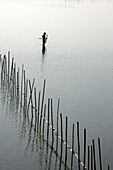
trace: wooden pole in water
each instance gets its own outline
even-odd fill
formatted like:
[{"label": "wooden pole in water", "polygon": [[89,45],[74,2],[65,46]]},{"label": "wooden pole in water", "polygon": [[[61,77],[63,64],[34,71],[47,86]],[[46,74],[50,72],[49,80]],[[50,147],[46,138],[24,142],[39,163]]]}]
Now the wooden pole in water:
[{"label": "wooden pole in water", "polygon": [[4,54],[4,81],[6,78],[6,56]]},{"label": "wooden pole in water", "polygon": [[3,71],[4,75],[4,81],[5,79],[5,55],[4,58],[4,66],[3,64],[4,68],[3,66],[4,73]]},{"label": "wooden pole in water", "polygon": [[36,78],[33,79],[32,88],[31,87],[30,79],[29,81],[30,93],[30,95],[28,104],[27,113],[29,110],[30,100],[32,105],[32,93],[34,85],[35,79]]},{"label": "wooden pole in water", "polygon": [[[31,99],[31,106],[32,104],[32,90],[31,85],[31,81],[29,79],[29,83],[30,93],[30,98],[29,102]],[[29,103],[29,105],[30,105],[30,104]]]},{"label": "wooden pole in water", "polygon": [[31,83],[29,79],[29,82],[30,94],[28,105],[27,112],[29,111],[30,102],[31,100],[31,106],[32,104],[32,93],[34,85],[35,79],[33,79],[32,89],[31,87]]},{"label": "wooden pole in water", "polygon": [[42,96],[41,111],[40,122],[40,128],[41,126],[42,116],[43,112],[43,108],[44,100],[45,90],[45,86],[46,80],[44,79],[43,91]]},{"label": "wooden pole in water", "polygon": [[72,150],[71,163],[71,170],[73,166],[73,159],[74,147],[74,125],[73,123],[72,132]]},{"label": "wooden pole in water", "polygon": [[102,170],[102,166],[101,153],[101,147],[100,142],[100,138],[98,138],[98,142],[99,154],[99,160],[100,166],[100,170]]},{"label": "wooden pole in water", "polygon": [[8,81],[9,81],[10,69],[10,51],[8,51]]},{"label": "wooden pole in water", "polygon": [[14,75],[15,79],[14,77],[15,90],[15,95],[16,93],[16,63],[14,63],[15,72],[14,73],[15,77]]},{"label": "wooden pole in water", "polygon": [[7,79],[7,59],[5,54],[5,69],[6,81]]},{"label": "wooden pole in water", "polygon": [[22,63],[22,67],[21,80],[21,105],[22,103],[22,97],[23,85],[23,75],[24,65]]},{"label": "wooden pole in water", "polygon": [[5,58],[3,56],[3,68],[2,66],[3,70],[3,78],[5,81]]},{"label": "wooden pole in water", "polygon": [[10,80],[12,80],[13,70],[14,57],[12,59],[11,72],[10,76]]},{"label": "wooden pole in water", "polygon": [[95,146],[94,139],[92,140],[93,148],[93,152],[94,164],[94,170],[96,170],[96,163],[95,150]]},{"label": "wooden pole in water", "polygon": [[77,122],[77,135],[78,147],[78,158],[79,156],[78,162],[79,168],[80,170],[80,145],[79,132],[79,122]]},{"label": "wooden pole in water", "polygon": [[54,139],[53,126],[53,103],[51,98],[51,119],[52,131],[52,145],[53,147]]},{"label": "wooden pole in water", "polygon": [[3,81],[3,74],[4,62],[4,58],[3,58],[1,70],[1,78]]},{"label": "wooden pole in water", "polygon": [[88,170],[90,170],[90,147],[88,145]]},{"label": "wooden pole in water", "polygon": [[26,84],[25,73],[25,69],[24,71],[24,109],[25,107],[25,102],[26,98],[25,100],[26,93],[25,95],[26,91]]},{"label": "wooden pole in water", "polygon": [[108,166],[108,170],[110,170],[109,164]]},{"label": "wooden pole in water", "polygon": [[49,121],[50,109],[50,99],[48,99],[48,121],[47,134],[47,141],[48,143],[49,133]]},{"label": "wooden pole in water", "polygon": [[18,70],[17,72],[17,96],[18,94]]},{"label": "wooden pole in water", "polygon": [[3,56],[2,68],[1,77],[3,80],[5,72],[4,73],[5,68],[4,70],[5,64],[5,58]]},{"label": "wooden pole in water", "polygon": [[37,105],[36,92],[36,87],[34,87],[34,92],[35,104],[35,123],[37,123]]},{"label": "wooden pole in water", "polygon": [[62,117],[62,113],[60,113],[60,117],[61,127],[61,157],[62,155],[62,148],[63,136],[63,126]]},{"label": "wooden pole in water", "polygon": [[58,149],[58,129],[59,117],[59,107],[60,99],[58,99],[57,114],[57,130],[56,143],[56,153]]},{"label": "wooden pole in water", "polygon": [[66,144],[65,147],[65,168],[67,165],[67,134],[68,122],[68,117],[66,115],[66,124],[65,137]]},{"label": "wooden pole in water", "polygon": [[[26,100],[27,98],[28,88],[28,78],[26,81]],[[27,100],[26,101],[26,111],[27,109]]]},{"label": "wooden pole in water", "polygon": [[4,62],[3,67],[3,75],[5,81],[5,55],[3,58]]},{"label": "wooden pole in water", "polygon": [[4,80],[4,69],[5,61],[3,56],[2,68],[3,72],[2,70],[3,75],[2,73],[2,77]]},{"label": "wooden pole in water", "polygon": [[[39,90],[38,101],[38,117],[37,124],[39,124],[39,119],[40,107],[40,98],[41,92]],[[38,127],[38,126],[37,125],[37,127]]]},{"label": "wooden pole in water", "polygon": [[93,170],[93,149],[91,144],[91,170]]},{"label": "wooden pole in water", "polygon": [[44,131],[45,119],[46,109],[46,105],[45,103],[44,109],[44,113],[43,126],[43,134],[44,136]]},{"label": "wooden pole in water", "polygon": [[13,93],[14,95],[15,85],[15,68],[14,66],[14,70],[13,79]]},{"label": "wooden pole in water", "polygon": [[17,94],[19,97],[19,69],[18,67],[17,78]]},{"label": "wooden pole in water", "polygon": [[84,163],[83,170],[85,170],[86,158],[86,129],[84,129]]},{"label": "wooden pole in water", "polygon": [[[31,94],[30,92],[30,98],[29,103],[28,103],[30,107],[30,101],[31,99],[31,107],[32,119],[33,117],[33,103],[32,96],[33,88],[32,90],[30,79],[29,82],[29,86]],[[28,108],[28,110],[29,110],[29,109]]]}]

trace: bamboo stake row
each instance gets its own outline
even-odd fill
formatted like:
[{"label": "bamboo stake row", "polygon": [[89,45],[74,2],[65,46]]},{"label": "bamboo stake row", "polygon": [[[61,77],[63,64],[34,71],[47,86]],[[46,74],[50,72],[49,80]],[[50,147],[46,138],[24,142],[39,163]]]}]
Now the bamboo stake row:
[{"label": "bamboo stake row", "polygon": [[[36,87],[34,87],[35,79],[34,77],[32,85],[30,80],[26,79],[24,67],[24,65],[22,65],[21,84],[21,90],[19,89],[20,83],[19,77],[20,73],[19,72],[19,67],[17,73],[16,72],[16,65],[14,62],[14,58],[12,58],[11,69],[10,66],[10,60],[11,56],[9,51],[8,53],[8,62],[5,54],[3,58],[1,69],[1,80],[5,80],[8,81],[9,86],[13,89],[13,94],[17,95],[19,98],[19,93],[20,91],[21,102],[21,106],[23,102],[24,107],[28,115],[30,105],[32,109],[32,121],[33,119],[33,108],[35,111],[35,128],[37,125],[37,129],[38,131],[38,126],[40,126],[40,131],[42,131],[44,136],[45,129],[44,131],[45,123],[46,121],[47,125],[47,142],[49,139],[49,128],[53,129],[52,130],[52,147],[54,143],[54,135],[56,135],[56,154],[58,151],[58,137],[61,141],[61,158],[62,160],[63,146],[64,143],[65,147],[65,168],[67,165],[67,149],[68,149],[72,152],[71,161],[71,169],[73,166],[73,154],[78,160],[78,169],[80,170],[81,169],[80,165],[82,165],[83,169],[83,170],[87,169],[86,166],[86,141],[86,129],[84,129],[84,140],[83,144],[84,148],[83,155],[83,162],[81,161],[80,136],[80,126],[78,121],[77,124],[77,135],[78,155],[74,150],[74,125],[73,123],[72,132],[72,147],[70,147],[67,143],[67,139],[68,139],[67,135],[68,127],[68,117],[66,116],[65,140],[65,142],[63,138],[63,118],[62,113],[60,113],[60,117],[61,137],[59,134],[59,109],[60,99],[58,99],[57,112],[57,130],[55,130],[53,122],[53,102],[52,98],[48,98],[48,106],[47,113],[48,119],[45,118],[46,114],[46,104],[44,104],[45,94],[46,80],[44,79],[43,89],[42,94],[42,100],[40,104],[41,97],[41,93],[39,90],[38,99],[38,104],[37,102],[36,91]],[[96,160],[95,145],[94,139],[92,139],[92,144],[91,146],[92,147],[88,146],[88,158],[87,160],[88,170],[96,170],[97,168]],[[101,148],[100,139],[98,137],[99,160],[99,166],[100,170],[102,170]],[[27,98],[28,90],[28,83],[29,81],[29,86],[30,94],[29,99]],[[33,106],[33,100],[32,98],[33,92],[34,89],[34,94],[35,106]],[[24,96],[24,99],[22,103],[22,100],[22,96]],[[51,117],[51,124],[50,121],[50,115]],[[42,123],[42,118],[43,120],[43,126]],[[108,169],[110,169],[109,166],[108,164]],[[40,106],[41,103],[41,108]],[[91,154],[90,152],[91,149]]]}]

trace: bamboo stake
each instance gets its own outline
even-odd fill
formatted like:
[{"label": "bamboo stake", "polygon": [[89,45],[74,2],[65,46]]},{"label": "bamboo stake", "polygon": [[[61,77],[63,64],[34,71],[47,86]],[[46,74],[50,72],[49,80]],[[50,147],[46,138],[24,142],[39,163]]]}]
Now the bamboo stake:
[{"label": "bamboo stake", "polygon": [[[38,101],[38,117],[37,124],[39,124],[39,119],[40,107],[40,98],[41,92],[39,90]],[[38,126],[37,125],[37,127],[38,127]]]},{"label": "bamboo stake", "polygon": [[44,131],[45,119],[46,109],[46,105],[45,103],[44,109],[44,113],[43,126],[43,134],[44,136]]},{"label": "bamboo stake", "polygon": [[62,117],[62,113],[60,113],[60,117],[61,127],[61,156],[62,154],[62,148],[63,136],[63,126]]},{"label": "bamboo stake", "polygon": [[30,99],[28,105],[29,104],[30,106],[30,101],[31,99],[31,107],[32,119],[33,117],[33,108],[35,107],[33,107],[32,94],[33,91],[31,87],[31,83],[29,79],[29,86],[31,94],[30,95]]},{"label": "bamboo stake", "polygon": [[6,55],[4,55],[5,59],[5,75],[7,81],[7,60]]},{"label": "bamboo stake", "polygon": [[43,111],[44,98],[45,90],[45,86],[46,80],[44,79],[43,91],[42,96],[41,111],[40,122],[40,126],[41,128],[41,124]]},{"label": "bamboo stake", "polygon": [[56,143],[56,153],[58,149],[58,129],[59,117],[59,107],[60,99],[58,99],[57,112],[57,130]]},{"label": "bamboo stake", "polygon": [[74,147],[74,125],[73,123],[72,134],[72,150],[71,163],[71,170],[73,166],[73,159]]},{"label": "bamboo stake", "polygon": [[4,81],[6,78],[6,58],[4,54]]},{"label": "bamboo stake", "polygon": [[36,93],[36,87],[34,87],[34,92],[35,104],[35,121],[37,124],[37,106]]},{"label": "bamboo stake", "polygon": [[15,69],[14,74],[14,78],[15,90],[15,95],[16,93],[16,63],[14,63],[14,67]]},{"label": "bamboo stake", "polygon": [[91,144],[91,170],[93,170],[93,149]]},{"label": "bamboo stake", "polygon": [[24,65],[22,63],[22,67],[21,80],[21,105],[22,103],[22,97],[23,85],[23,75]]},{"label": "bamboo stake", "polygon": [[10,76],[10,80],[12,80],[13,70],[14,57],[12,59],[11,72]]},{"label": "bamboo stake", "polygon": [[49,120],[50,108],[50,99],[48,99],[48,121],[47,134],[47,141],[48,143],[49,133]]},{"label": "bamboo stake", "polygon": [[102,166],[101,153],[101,149],[100,142],[100,138],[98,138],[98,142],[99,154],[99,160],[100,166],[100,170],[102,170]]},{"label": "bamboo stake", "polygon": [[5,57],[3,57],[3,78],[5,81]]},{"label": "bamboo stake", "polygon": [[17,78],[17,94],[19,97],[19,69],[18,67]]},{"label": "bamboo stake", "polygon": [[14,70],[13,79],[13,93],[14,95],[15,85],[15,68],[14,66]]},{"label": "bamboo stake", "polygon": [[94,139],[92,140],[93,148],[93,152],[94,164],[94,170],[96,170],[96,163],[95,150],[95,146]]},{"label": "bamboo stake", "polygon": [[67,165],[67,134],[68,122],[68,117],[66,115],[66,125],[65,138],[66,145],[65,146],[65,168]]},{"label": "bamboo stake", "polygon": [[80,170],[80,145],[79,132],[79,122],[77,122],[77,135],[78,147],[78,158],[79,156],[78,162],[79,170]]},{"label": "bamboo stake", "polygon": [[8,51],[8,81],[9,81],[10,69],[10,51]]},{"label": "bamboo stake", "polygon": [[36,78],[33,79],[32,88],[31,87],[30,79],[29,81],[30,93],[30,95],[28,104],[27,113],[29,110],[30,100],[32,105],[32,93],[34,85],[35,79]]},{"label": "bamboo stake", "polygon": [[[26,81],[26,100],[27,98],[28,88],[28,78]],[[27,109],[27,100],[26,101],[26,111]]]},{"label": "bamboo stake", "polygon": [[24,71],[24,109],[25,107],[25,102],[26,98],[25,100],[26,93],[25,95],[26,91],[26,84],[25,73],[25,69]]},{"label": "bamboo stake", "polygon": [[90,147],[88,145],[88,170],[90,170]]},{"label": "bamboo stake", "polygon": [[54,139],[53,126],[53,109],[52,98],[51,101],[51,118],[52,130],[52,145],[53,147]]},{"label": "bamboo stake", "polygon": [[3,60],[1,68],[1,80],[3,80],[3,70],[4,64],[4,60]]},{"label": "bamboo stake", "polygon": [[85,170],[86,157],[86,129],[84,129],[84,163],[83,170]]}]

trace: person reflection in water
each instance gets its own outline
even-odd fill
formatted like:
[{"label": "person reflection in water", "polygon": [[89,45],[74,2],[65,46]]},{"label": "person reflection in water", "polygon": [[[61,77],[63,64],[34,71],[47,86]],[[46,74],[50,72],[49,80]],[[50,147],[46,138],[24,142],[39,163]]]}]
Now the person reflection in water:
[{"label": "person reflection in water", "polygon": [[48,36],[45,31],[42,36],[42,53],[44,56],[46,49],[45,45],[47,42]]},{"label": "person reflection in water", "polygon": [[44,55],[46,51],[46,49],[45,45],[43,46],[42,47],[42,54]]}]

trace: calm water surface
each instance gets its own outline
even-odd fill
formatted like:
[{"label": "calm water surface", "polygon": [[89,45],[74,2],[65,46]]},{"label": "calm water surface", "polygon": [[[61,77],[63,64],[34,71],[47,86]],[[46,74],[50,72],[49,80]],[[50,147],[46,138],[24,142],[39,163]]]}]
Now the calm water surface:
[{"label": "calm water surface", "polygon": [[[59,96],[61,99],[61,103],[60,110],[64,116],[69,116],[69,129],[71,129],[70,125],[77,122],[75,121],[80,121],[81,125],[81,133],[83,133],[82,128],[87,128],[88,134],[88,144],[91,145],[91,139],[100,136],[101,138],[103,155],[102,159],[105,167],[109,163],[113,168],[113,135],[112,131],[113,127],[113,55],[113,9],[113,2],[105,0],[94,0],[58,1],[57,0],[53,1],[36,0],[22,1],[0,0],[0,53],[6,54],[9,49],[19,67],[24,63],[27,74],[27,77],[32,80],[35,76],[36,80],[36,87],[41,90],[43,80],[45,77],[47,81],[46,94],[47,97],[53,97],[55,104]],[[45,30],[49,35],[48,43],[46,48],[45,55],[42,54],[41,40],[39,38],[42,34]],[[8,132],[2,119],[6,119],[6,121],[13,121],[10,116],[6,118],[1,116],[1,132],[4,143],[5,140],[3,137],[4,133],[7,141]],[[20,149],[25,146],[18,142],[18,131],[14,126],[11,134],[16,136],[15,139],[10,138],[11,145],[16,146],[21,145]],[[23,163],[26,157],[21,155],[16,155],[19,159],[20,162],[23,156]],[[6,150],[7,156],[11,153],[9,148]],[[4,109],[1,103],[1,113]],[[3,157],[1,163],[5,165]],[[9,166],[10,162],[6,164]],[[6,148],[4,144],[3,148]],[[6,102],[7,98],[5,98]]]}]

